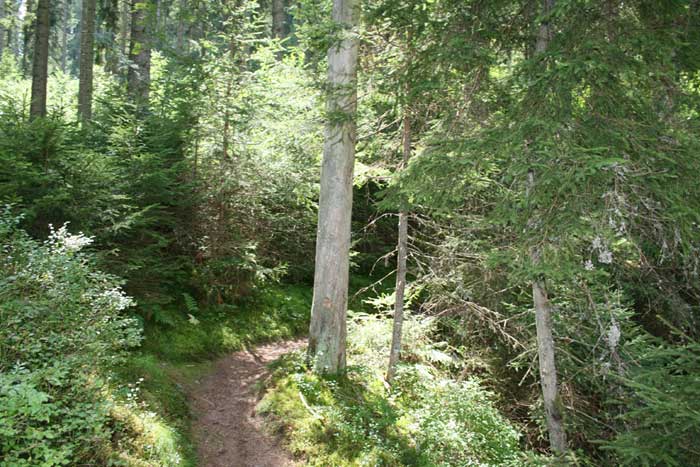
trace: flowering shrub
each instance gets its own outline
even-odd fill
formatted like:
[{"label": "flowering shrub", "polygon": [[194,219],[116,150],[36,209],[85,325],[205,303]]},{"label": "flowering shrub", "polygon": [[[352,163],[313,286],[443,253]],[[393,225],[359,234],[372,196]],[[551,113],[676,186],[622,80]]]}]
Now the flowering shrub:
[{"label": "flowering shrub", "polygon": [[94,459],[111,434],[108,428],[109,401],[105,397],[110,367],[123,360],[125,349],[140,343],[140,329],[135,320],[122,312],[134,304],[122,291],[116,278],[96,270],[89,255],[81,250],[93,241],[81,234],[71,235],[65,226],[51,232],[44,244],[33,240],[17,227],[17,219],[11,217],[7,209],[0,213],[0,382],[0,458],[3,466],[31,466],[78,465],[83,459]]}]

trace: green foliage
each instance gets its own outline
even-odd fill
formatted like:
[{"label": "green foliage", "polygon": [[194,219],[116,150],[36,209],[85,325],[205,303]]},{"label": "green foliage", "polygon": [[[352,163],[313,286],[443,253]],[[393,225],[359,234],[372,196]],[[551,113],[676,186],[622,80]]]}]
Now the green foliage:
[{"label": "green foliage", "polygon": [[300,353],[288,357],[276,365],[268,393],[258,406],[259,411],[272,414],[271,425],[289,434],[289,448],[297,454],[304,456],[308,465],[361,466],[389,466],[412,465],[420,466],[517,465],[535,464],[537,456],[528,457],[520,450],[518,430],[500,415],[494,404],[494,396],[483,388],[477,380],[454,381],[446,371],[454,361],[444,350],[444,344],[434,342],[435,321],[410,318],[406,322],[406,348],[404,361],[393,386],[388,388],[382,378],[389,341],[390,320],[359,314],[351,322],[349,329],[349,370],[346,376],[335,379],[324,379],[307,372]]},{"label": "green foliage", "polygon": [[145,333],[144,350],[171,362],[196,362],[205,360],[261,342],[294,337],[306,332],[308,328],[308,311],[311,305],[310,290],[305,286],[285,285],[266,287],[235,305],[214,305],[205,309],[189,310],[191,318],[179,312],[169,313],[170,320],[167,325],[157,324],[147,326]]},{"label": "green foliage", "polygon": [[0,265],[0,406],[0,453],[6,465],[70,465],[92,457],[110,438],[108,412],[111,404],[103,397],[109,387],[106,378],[110,366],[125,360],[125,350],[140,343],[140,329],[135,320],[123,312],[134,303],[120,290],[120,280],[95,270],[92,257],[79,251],[93,241],[86,236],[69,234],[65,227],[52,231],[47,241],[42,244],[31,239],[17,227],[18,219],[13,218],[6,209],[0,218],[0,239],[4,257]]},{"label": "green foliage", "polygon": [[623,379],[626,388],[625,397],[615,401],[624,409],[620,414],[628,429],[606,444],[604,448],[613,450],[618,454],[621,465],[649,466],[684,466],[696,463],[698,457],[697,440],[700,435],[700,406],[697,395],[700,388],[698,377],[700,370],[700,344],[694,341],[681,346],[657,342],[647,348]]}]

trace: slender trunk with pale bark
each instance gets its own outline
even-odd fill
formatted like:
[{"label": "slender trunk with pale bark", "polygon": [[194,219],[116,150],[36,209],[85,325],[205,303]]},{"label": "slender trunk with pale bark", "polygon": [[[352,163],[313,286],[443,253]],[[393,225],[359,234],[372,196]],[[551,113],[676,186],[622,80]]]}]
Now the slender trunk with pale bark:
[{"label": "slender trunk with pale bark", "polygon": [[[532,283],[533,300],[535,311],[536,329],[540,378],[545,414],[551,450],[559,455],[567,450],[566,432],[563,423],[563,409],[558,390],[555,350],[552,328],[552,313],[543,277],[535,277]],[[554,8],[554,0],[543,0],[543,14],[544,18],[539,28],[535,51],[536,56],[543,53],[548,49],[551,33],[548,16]],[[541,255],[539,247],[532,247],[530,254],[532,263],[536,266],[541,263]],[[531,169],[528,173],[528,197],[535,186],[535,171]]]},{"label": "slender trunk with pale bark", "polygon": [[[408,212],[403,208],[399,214],[397,256],[397,266],[394,313],[392,339],[390,351],[388,368],[386,378],[387,382],[391,383],[395,375],[400,356],[404,315],[404,298],[406,285],[407,263],[408,233]],[[403,123],[403,157],[401,169],[403,169],[407,166],[411,151],[411,134],[410,117],[407,110],[404,110]]]},{"label": "slender trunk with pale bark", "polygon": [[5,0],[0,0],[0,59],[4,52],[6,45],[6,36],[7,32],[4,26],[4,21],[6,13],[6,9]]},{"label": "slender trunk with pale bark", "polygon": [[70,14],[71,0],[65,0],[63,7],[63,24],[61,30],[61,39],[60,62],[60,68],[63,73],[67,73],[68,38],[70,34]]},{"label": "slender trunk with pale bark", "polygon": [[82,8],[81,25],[80,59],[79,66],[78,116],[83,123],[91,121],[92,115],[93,75],[94,51],[95,25],[96,0],[83,0]]},{"label": "slender trunk with pale bark", "polygon": [[22,29],[23,42],[22,53],[22,69],[24,74],[27,75],[29,71],[30,58],[32,54],[32,40],[34,39],[35,31],[34,0],[25,0],[25,10]]},{"label": "slender trunk with pale bark", "polygon": [[148,26],[149,22],[149,18],[148,3],[136,0],[132,0],[132,9],[130,43],[129,58],[130,64],[127,76],[127,90],[130,97],[137,105],[142,110],[147,109],[149,100],[150,82],[151,48]]},{"label": "slender trunk with pale bark", "polygon": [[334,22],[340,26],[342,37],[331,45],[329,52],[327,119],[321,177],[315,266],[314,289],[309,340],[309,361],[317,373],[335,374],[346,370],[346,323],[350,249],[354,154],[356,137],[357,69],[358,41],[354,31],[358,15],[358,6],[355,0],[334,0],[332,17]]},{"label": "slender trunk with pale bark", "polygon": [[130,0],[123,0],[120,5],[119,17],[119,47],[122,59],[127,57],[130,33]]},{"label": "slender trunk with pale bark", "polygon": [[50,13],[50,0],[39,0],[37,10],[35,44],[35,48],[32,70],[32,81],[30,111],[30,119],[33,119],[46,116],[49,45]]},{"label": "slender trunk with pale bark", "polygon": [[187,11],[188,9],[187,0],[180,0],[179,4],[178,13],[178,21],[176,33],[176,50],[180,53],[184,53],[186,50],[185,43]]}]

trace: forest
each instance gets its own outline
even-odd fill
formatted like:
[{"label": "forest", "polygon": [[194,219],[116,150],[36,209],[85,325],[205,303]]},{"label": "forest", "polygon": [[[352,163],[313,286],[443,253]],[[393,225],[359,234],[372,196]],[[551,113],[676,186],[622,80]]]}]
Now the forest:
[{"label": "forest", "polygon": [[147,467],[576,466],[700,467],[700,1],[687,0],[0,0],[0,467],[101,466]]}]

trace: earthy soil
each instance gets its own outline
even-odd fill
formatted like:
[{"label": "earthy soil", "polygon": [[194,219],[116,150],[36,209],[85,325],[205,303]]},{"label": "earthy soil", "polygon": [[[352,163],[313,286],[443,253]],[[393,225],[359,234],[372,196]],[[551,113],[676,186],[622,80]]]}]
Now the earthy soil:
[{"label": "earthy soil", "polygon": [[261,346],[251,350],[237,352],[217,361],[212,372],[194,385],[191,392],[195,419],[193,426],[195,438],[198,446],[199,467],[289,467],[295,464],[276,438],[263,432],[260,418],[255,415],[255,408],[258,398],[256,391],[256,383],[266,377],[268,373],[266,365],[286,353],[299,348],[303,345],[303,341],[286,341]]}]

